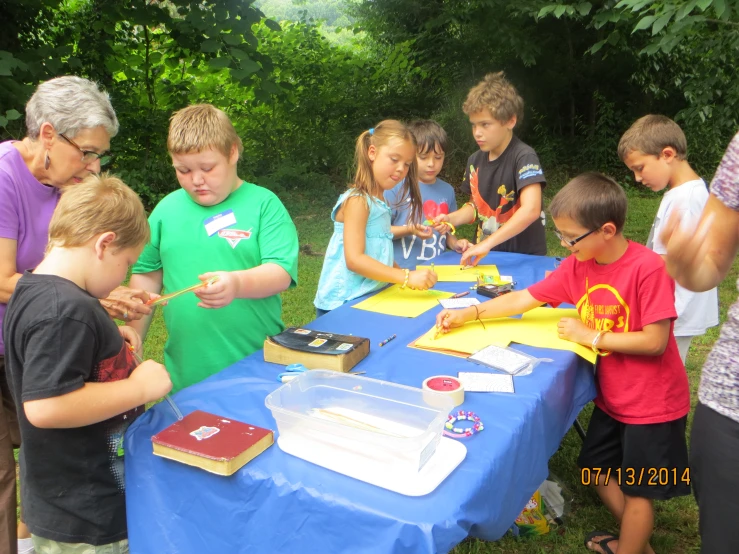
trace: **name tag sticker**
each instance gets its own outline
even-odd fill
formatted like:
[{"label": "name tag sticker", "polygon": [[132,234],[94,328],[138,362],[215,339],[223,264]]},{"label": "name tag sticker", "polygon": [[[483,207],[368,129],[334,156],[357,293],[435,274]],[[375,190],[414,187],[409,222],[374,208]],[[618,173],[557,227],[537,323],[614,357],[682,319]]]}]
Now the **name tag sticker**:
[{"label": "name tag sticker", "polygon": [[208,218],[204,222],[204,227],[209,237],[221,230],[236,224],[236,219],[232,209],[230,209]]}]

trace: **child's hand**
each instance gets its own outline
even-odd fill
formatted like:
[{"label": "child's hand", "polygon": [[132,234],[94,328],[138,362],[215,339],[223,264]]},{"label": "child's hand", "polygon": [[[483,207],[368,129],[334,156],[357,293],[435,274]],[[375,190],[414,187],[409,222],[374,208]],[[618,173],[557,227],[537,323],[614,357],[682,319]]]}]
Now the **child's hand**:
[{"label": "child's hand", "polygon": [[125,342],[128,344],[133,351],[138,352],[141,347],[141,340],[139,335],[137,331],[131,327],[125,326],[119,326],[118,329]]},{"label": "child's hand", "polygon": [[449,214],[437,214],[432,221],[432,226],[434,230],[443,235],[451,231],[451,227],[445,223],[449,223]]},{"label": "child's hand", "polygon": [[169,374],[164,365],[158,363],[153,360],[146,360],[136,367],[130,375],[129,379],[135,382],[141,388],[145,403],[160,399],[172,389],[172,383]]},{"label": "child's hand", "polygon": [[462,254],[460,265],[476,265],[478,261],[488,254],[490,250],[484,243],[480,243],[475,245],[469,246]]},{"label": "child's hand", "polygon": [[196,290],[195,294],[200,300],[198,307],[215,309],[229,305],[236,298],[239,288],[239,280],[237,275],[232,272],[219,271],[217,272],[209,272],[199,276],[199,280],[206,281],[213,277],[217,277],[216,281]]},{"label": "child's hand", "polygon": [[412,290],[426,290],[434,286],[438,280],[438,276],[433,270],[427,269],[420,269],[409,272],[408,285]]},{"label": "child's hand", "polygon": [[429,238],[433,235],[433,231],[432,227],[427,226],[420,224],[409,224],[408,226],[411,231],[411,233],[421,239]]},{"label": "child's hand", "polygon": [[558,334],[560,338],[583,345],[589,346],[592,342],[598,332],[586,326],[580,319],[574,318],[562,318],[558,323]]},{"label": "child's hand", "polygon": [[445,333],[449,332],[450,328],[461,326],[468,321],[465,314],[466,310],[451,310],[445,309],[437,315],[436,324],[437,332]]},{"label": "child's hand", "polygon": [[459,253],[463,253],[473,246],[467,239],[459,239],[453,247],[453,250]]}]

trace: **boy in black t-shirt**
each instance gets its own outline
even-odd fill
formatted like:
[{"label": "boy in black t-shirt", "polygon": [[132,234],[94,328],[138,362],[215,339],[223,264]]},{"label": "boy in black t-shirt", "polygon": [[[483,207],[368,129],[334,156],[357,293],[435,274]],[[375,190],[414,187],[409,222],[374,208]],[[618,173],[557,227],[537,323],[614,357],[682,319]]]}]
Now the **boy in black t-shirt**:
[{"label": "boy in black t-shirt", "polygon": [[514,127],[523,118],[523,100],[502,72],[487,74],[485,79],[470,90],[463,107],[472,125],[472,132],[480,149],[468,159],[462,190],[471,194],[471,201],[455,212],[436,218],[437,228],[444,229],[444,220],[455,226],[478,222],[477,244],[464,252],[461,259],[463,265],[475,263],[491,250],[540,255],[546,255],[545,224],[542,197],[542,191],[546,181],[536,152],[512,134]]},{"label": "boy in black t-shirt", "polygon": [[145,211],[137,195],[117,178],[92,176],[80,184],[65,188],[50,223],[47,255],[37,268],[22,275],[8,304],[4,322],[7,376],[19,418],[22,441],[20,460],[24,514],[37,552],[88,552],[84,547],[111,545],[111,552],[128,552],[123,471],[123,432],[144,409],[144,404],[162,397],[172,388],[165,366],[149,360],[137,367],[131,349],[141,348],[139,335],[129,327],[117,327],[99,302],[123,281],[150,236]]}]

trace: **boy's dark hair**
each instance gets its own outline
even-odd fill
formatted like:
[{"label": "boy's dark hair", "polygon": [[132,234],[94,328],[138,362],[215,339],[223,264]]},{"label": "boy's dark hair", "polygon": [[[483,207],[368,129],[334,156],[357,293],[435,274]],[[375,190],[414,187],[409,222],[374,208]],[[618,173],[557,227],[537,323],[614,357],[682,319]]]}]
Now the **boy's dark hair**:
[{"label": "boy's dark hair", "polygon": [[680,126],[667,116],[650,114],[640,118],[624,133],[619,142],[618,149],[618,154],[622,162],[631,152],[639,151],[645,154],[659,157],[664,148],[671,147],[675,150],[677,158],[681,160],[687,159],[687,141],[685,135]]},{"label": "boy's dark hair", "polygon": [[569,181],[554,197],[549,208],[552,218],[568,217],[589,230],[598,229],[606,223],[611,222],[615,224],[618,232],[622,231],[625,223],[627,211],[627,197],[621,186],[613,179],[597,172],[586,172]]},{"label": "boy's dark hair", "polygon": [[506,78],[503,71],[487,74],[484,79],[470,90],[463,106],[463,112],[468,115],[488,109],[494,118],[501,123],[507,123],[515,115],[517,119],[515,123],[520,124],[523,119],[524,102],[514,86]]},{"label": "boy's dark hair", "polygon": [[416,120],[407,125],[416,140],[418,151],[423,154],[436,151],[437,147],[444,154],[447,150],[447,143],[448,139],[445,130],[436,122],[432,120]]}]

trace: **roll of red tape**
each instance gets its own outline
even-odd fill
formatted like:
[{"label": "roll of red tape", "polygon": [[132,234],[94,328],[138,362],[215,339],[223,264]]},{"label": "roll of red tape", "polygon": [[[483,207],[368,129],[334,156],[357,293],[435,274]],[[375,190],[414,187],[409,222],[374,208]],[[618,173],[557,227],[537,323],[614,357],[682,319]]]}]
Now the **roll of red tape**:
[{"label": "roll of red tape", "polygon": [[[464,401],[464,389],[460,381],[455,377],[441,375],[443,376],[435,376],[425,379],[422,386],[424,391],[430,391],[447,396],[452,399],[455,407],[461,405]],[[435,395],[423,395],[426,402],[434,406]]]}]

